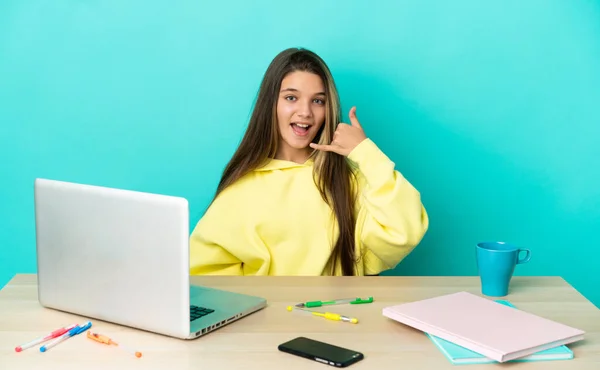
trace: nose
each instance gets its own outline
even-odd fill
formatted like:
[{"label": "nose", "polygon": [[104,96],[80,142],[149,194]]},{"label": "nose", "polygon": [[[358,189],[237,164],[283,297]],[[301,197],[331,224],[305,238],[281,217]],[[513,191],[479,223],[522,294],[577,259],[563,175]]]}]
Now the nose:
[{"label": "nose", "polygon": [[311,101],[303,101],[302,103],[298,105],[298,111],[297,113],[299,117],[306,119],[312,118],[313,113],[312,110]]}]

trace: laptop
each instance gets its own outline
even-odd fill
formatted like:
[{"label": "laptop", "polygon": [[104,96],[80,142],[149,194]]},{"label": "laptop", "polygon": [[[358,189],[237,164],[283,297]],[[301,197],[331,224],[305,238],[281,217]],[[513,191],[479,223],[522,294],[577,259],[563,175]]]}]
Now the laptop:
[{"label": "laptop", "polygon": [[193,339],[209,333],[266,307],[266,300],[260,297],[190,284],[189,263],[189,206],[185,198],[39,178],[34,182],[35,215],[38,285],[38,298],[41,306],[181,339]]}]

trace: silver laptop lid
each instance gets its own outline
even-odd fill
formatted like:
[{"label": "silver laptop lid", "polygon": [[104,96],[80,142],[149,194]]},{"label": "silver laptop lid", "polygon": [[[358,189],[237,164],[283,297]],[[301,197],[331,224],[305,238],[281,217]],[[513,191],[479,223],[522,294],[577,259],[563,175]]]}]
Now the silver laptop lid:
[{"label": "silver laptop lid", "polygon": [[44,306],[106,321],[182,338],[189,336],[189,219],[188,202],[183,198],[42,179],[36,179],[34,187],[39,301]]}]

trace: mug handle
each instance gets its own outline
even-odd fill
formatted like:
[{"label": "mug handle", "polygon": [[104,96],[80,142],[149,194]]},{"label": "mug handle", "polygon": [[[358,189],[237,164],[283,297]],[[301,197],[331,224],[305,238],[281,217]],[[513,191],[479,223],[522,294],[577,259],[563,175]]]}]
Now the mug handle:
[{"label": "mug handle", "polygon": [[518,264],[528,263],[531,258],[531,253],[529,249],[521,248],[518,250],[518,254],[519,256],[521,252],[526,252],[525,256],[522,258],[518,258],[517,263]]}]

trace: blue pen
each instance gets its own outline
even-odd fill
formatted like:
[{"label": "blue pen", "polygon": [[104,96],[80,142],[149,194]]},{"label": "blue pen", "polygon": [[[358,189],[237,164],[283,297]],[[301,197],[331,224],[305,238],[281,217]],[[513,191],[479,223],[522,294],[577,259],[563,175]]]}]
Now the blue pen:
[{"label": "blue pen", "polygon": [[40,352],[45,352],[49,349],[53,347],[63,341],[71,337],[79,334],[89,329],[92,325],[90,321],[89,321],[83,325],[79,325],[70,330],[66,333],[50,342],[44,346],[40,347]]}]

